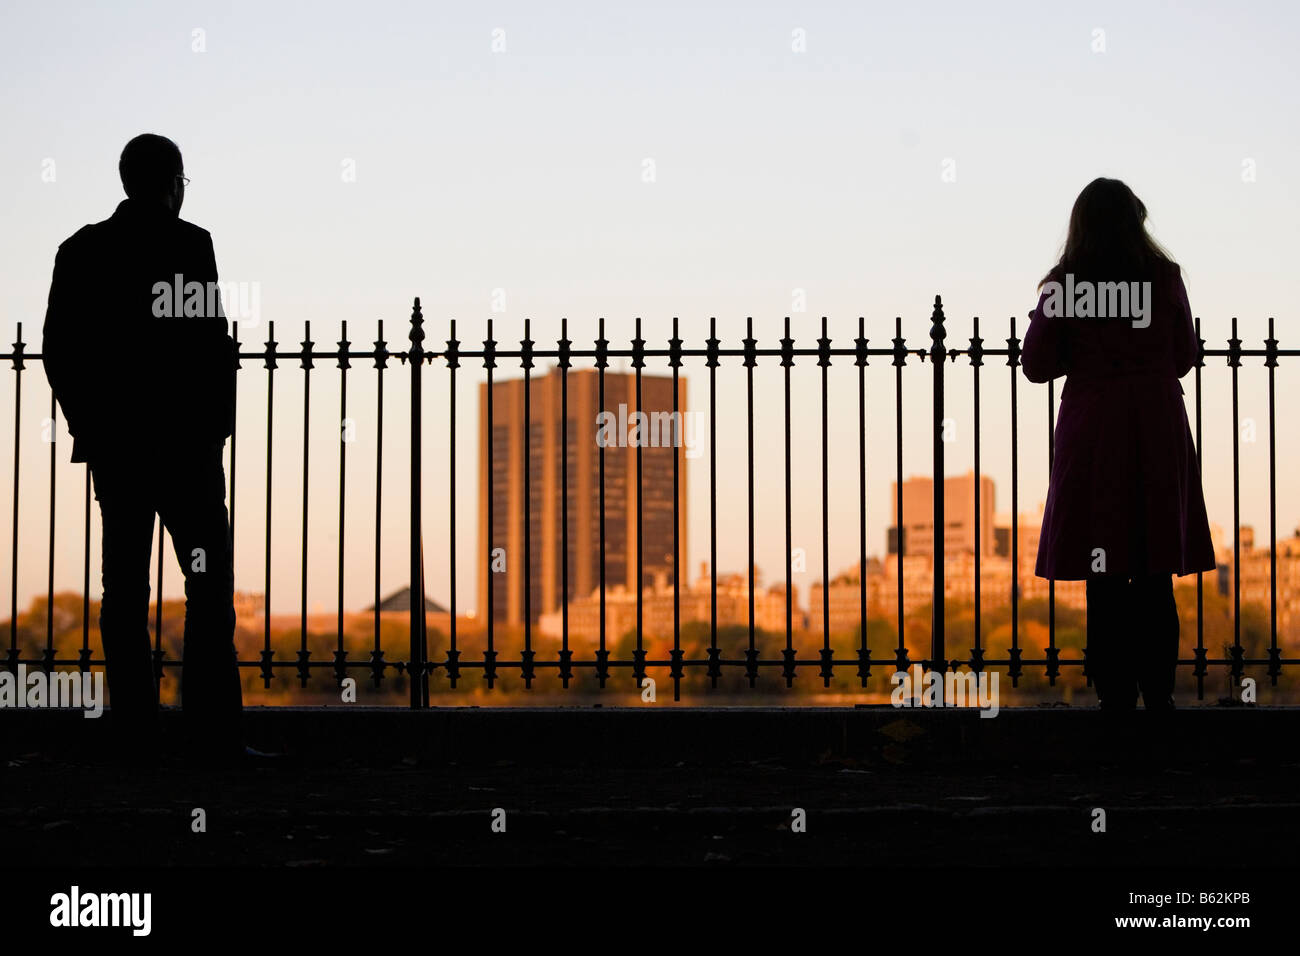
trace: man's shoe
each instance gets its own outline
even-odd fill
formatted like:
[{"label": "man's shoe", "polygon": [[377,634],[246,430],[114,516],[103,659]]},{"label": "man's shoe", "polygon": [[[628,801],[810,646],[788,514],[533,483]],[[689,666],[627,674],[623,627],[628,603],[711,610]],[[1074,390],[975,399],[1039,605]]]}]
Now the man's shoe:
[{"label": "man's shoe", "polygon": [[185,764],[200,769],[232,769],[280,766],[286,759],[285,755],[260,751],[254,748],[240,744],[218,747],[210,746],[193,748],[186,756]]},{"label": "man's shoe", "polygon": [[1145,710],[1151,712],[1168,713],[1173,712],[1177,709],[1172,696],[1162,698],[1157,698],[1149,701],[1144,698],[1144,704]]},{"label": "man's shoe", "polygon": [[287,755],[281,753],[267,752],[260,751],[250,746],[244,746],[241,758],[243,764],[247,766],[274,766],[284,763],[287,759]]},{"label": "man's shoe", "polygon": [[1104,712],[1109,713],[1113,713],[1132,712],[1136,710],[1136,698],[1118,697],[1111,697],[1099,699],[1099,709]]}]

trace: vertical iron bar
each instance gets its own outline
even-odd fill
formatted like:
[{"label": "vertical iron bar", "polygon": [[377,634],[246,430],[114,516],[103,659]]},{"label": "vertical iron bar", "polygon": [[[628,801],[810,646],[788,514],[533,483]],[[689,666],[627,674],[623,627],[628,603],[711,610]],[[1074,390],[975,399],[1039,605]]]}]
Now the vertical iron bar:
[{"label": "vertical iron bar", "polygon": [[373,590],[373,616],[374,642],[371,657],[372,679],[376,687],[380,686],[384,675],[384,668],[380,626],[381,586],[382,521],[383,479],[382,459],[383,447],[384,372],[388,357],[383,331],[383,319],[378,321],[378,337],[375,343],[375,364],[377,379],[375,485],[375,556]]},{"label": "vertical iron bar", "polygon": [[793,591],[792,570],[792,506],[791,483],[791,369],[793,365],[793,342],[790,332],[790,318],[785,316],[782,363],[784,370],[784,470],[785,518],[785,645],[783,652],[783,676],[788,687],[792,686],[795,675],[794,659],[795,655],[792,644],[792,595]]},{"label": "vertical iron bar", "polygon": [[562,555],[561,576],[561,627],[560,676],[563,687],[567,689],[572,676],[571,665],[572,653],[569,646],[569,604],[570,600],[569,579],[570,552],[569,545],[569,480],[568,463],[569,459],[568,394],[567,375],[570,364],[569,353],[570,341],[567,335],[567,318],[562,318],[562,334],[558,344],[561,381],[561,546]]},{"label": "vertical iron bar", "polygon": [[[866,509],[866,405],[865,370],[868,363],[867,340],[865,336],[865,317],[860,315],[859,320],[855,362],[858,368],[859,442],[859,560],[860,638],[858,675],[864,689],[870,676],[870,659],[867,635],[867,571],[866,542],[867,532]],[[829,600],[829,595],[824,592],[824,600]]]},{"label": "vertical iron bar", "polygon": [[[636,494],[636,645],[634,652],[633,672],[635,688],[640,689],[644,682],[646,652],[644,648],[644,563],[643,440],[638,440],[635,450]],[[643,414],[643,346],[641,319],[638,315],[635,321],[635,335],[632,360],[635,372],[635,401],[637,414]]]},{"label": "vertical iron bar", "polygon": [[449,643],[446,665],[450,687],[456,688],[459,677],[457,634],[457,541],[456,512],[457,507],[456,456],[456,398],[456,372],[459,365],[456,320],[450,319],[450,336],[447,342],[447,358],[449,374],[449,500],[449,586],[450,590]]},{"label": "vertical iron bar", "polygon": [[54,570],[56,515],[56,507],[55,484],[56,480],[57,408],[56,400],[51,390],[50,405],[50,477],[47,578],[47,640],[44,664],[44,669],[47,674],[53,670],[55,655],[53,640],[54,602]]},{"label": "vertical iron bar", "polygon": [[708,671],[711,689],[716,688],[721,675],[721,662],[717,639],[717,459],[716,436],[716,373],[719,362],[719,341],[716,336],[716,317],[710,316],[710,335],[707,345],[708,356],[706,360],[709,371],[709,438],[710,472],[710,642],[708,653]]},{"label": "vertical iron bar", "polygon": [[904,415],[903,406],[902,371],[906,358],[905,342],[901,330],[901,316],[896,316],[896,335],[893,341],[893,364],[895,368],[896,408],[896,523],[895,530],[897,593],[897,627],[896,668],[899,672],[908,670],[908,653],[905,643],[904,559],[906,546],[903,516],[903,425]]},{"label": "vertical iron bar", "polygon": [[421,596],[420,607],[420,657],[421,665],[419,674],[420,698],[420,707],[426,710],[429,706],[429,677],[430,673],[427,634],[428,630],[426,597],[427,591],[422,534],[420,544],[420,567],[419,590]]},{"label": "vertical iron bar", "polygon": [[83,584],[82,644],[79,656],[79,672],[84,673],[89,672],[90,657],[89,642],[89,595],[91,528],[91,476],[88,463],[85,467],[84,520]]},{"label": "vertical iron bar", "polygon": [[19,655],[17,644],[17,616],[16,600],[17,590],[20,495],[19,475],[20,467],[20,453],[22,374],[24,367],[23,355],[25,348],[22,338],[22,321],[17,324],[16,340],[13,346],[13,359],[15,374],[15,394],[13,440],[12,521],[11,528],[11,583],[10,644],[8,655],[8,669],[16,674]]},{"label": "vertical iron bar", "polygon": [[[1056,601],[1055,579],[1048,579],[1048,606],[1049,642],[1046,652],[1046,674],[1050,686],[1054,686],[1059,672],[1059,653],[1056,643],[1055,619]],[[1054,463],[1055,388],[1054,380],[1049,380],[1047,392],[1048,472],[1050,476]]]},{"label": "vertical iron bar", "polygon": [[833,674],[833,654],[830,643],[829,589],[830,585],[829,570],[829,520],[828,421],[829,417],[828,376],[831,358],[826,316],[822,316],[819,363],[821,370],[821,447],[822,545],[822,612],[823,636],[822,659],[820,673],[825,687],[829,687]]},{"label": "vertical iron bar", "polygon": [[1234,553],[1233,597],[1234,639],[1231,654],[1231,677],[1234,688],[1239,685],[1243,671],[1243,650],[1240,639],[1241,625],[1240,602],[1240,486],[1239,459],[1240,429],[1238,383],[1238,371],[1240,364],[1240,340],[1237,334],[1237,317],[1233,316],[1231,326],[1232,337],[1230,341],[1228,361],[1231,371],[1233,442],[1233,489]]},{"label": "vertical iron bar", "polygon": [[[1202,479],[1203,460],[1202,445],[1202,402],[1201,387],[1202,369],[1204,365],[1204,341],[1201,337],[1201,322],[1198,316],[1195,320],[1195,332],[1197,343],[1197,358],[1195,366],[1195,418],[1196,432],[1197,474],[1198,484]],[[1203,572],[1197,571],[1197,641],[1194,674],[1197,684],[1197,700],[1203,700],[1205,678],[1208,673],[1207,653],[1204,642]]]},{"label": "vertical iron bar", "polygon": [[268,337],[264,359],[267,373],[266,464],[264,567],[264,647],[261,653],[261,676],[264,682],[264,687],[269,688],[273,677],[271,639],[271,609],[272,599],[271,576],[272,501],[273,419],[274,372],[278,364],[276,357],[276,343],[274,339],[274,319],[268,322]]},{"label": "vertical iron bar", "polygon": [[309,659],[310,655],[307,642],[307,590],[309,533],[308,510],[309,486],[309,460],[310,372],[313,366],[309,319],[305,323],[305,339],[301,344],[302,349],[301,366],[304,371],[304,396],[302,430],[303,445],[302,494],[301,516],[302,544],[300,575],[300,644],[298,655],[298,668],[301,687],[306,687],[310,676]]},{"label": "vertical iron bar", "polygon": [[494,400],[495,341],[493,334],[493,321],[490,317],[487,321],[487,338],[484,342],[484,361],[486,373],[487,449],[487,522],[488,550],[486,559],[488,563],[487,575],[488,589],[486,647],[484,653],[484,678],[490,690],[495,684],[495,663],[496,653],[494,641],[495,607],[495,585],[492,555],[495,545],[495,523],[494,504],[495,494],[494,447],[495,443]]},{"label": "vertical iron bar", "polygon": [[340,376],[340,435],[338,527],[339,531],[337,585],[337,646],[335,654],[335,672],[337,681],[340,686],[347,675],[344,634],[345,538],[345,527],[347,416],[347,372],[350,364],[348,359],[349,343],[347,337],[347,320],[341,322],[341,339],[338,343]]},{"label": "vertical iron bar", "polygon": [[[236,508],[235,495],[237,415],[237,387],[231,390],[232,429],[230,439],[230,447],[228,483],[230,539],[230,552],[232,567],[234,559],[235,523]],[[237,378],[237,371],[241,366],[239,354],[238,325],[237,320],[230,323],[232,343],[233,361],[234,370],[231,375]]]},{"label": "vertical iron bar", "polygon": [[973,378],[973,459],[975,476],[974,489],[974,526],[975,548],[974,571],[974,637],[970,665],[971,670],[978,674],[983,670],[982,628],[981,567],[984,531],[981,520],[982,473],[981,468],[981,422],[979,376],[982,363],[982,340],[979,335],[979,316],[973,318],[973,333],[969,349]]},{"label": "vertical iron bar", "polygon": [[752,316],[747,318],[747,336],[744,341],[746,353],[745,362],[747,370],[747,463],[748,513],[747,538],[748,544],[747,570],[748,590],[748,647],[746,653],[746,674],[751,688],[755,686],[758,674],[758,652],[755,645],[755,581],[754,486],[754,421],[753,398],[753,375],[756,362],[756,341],[753,337]]},{"label": "vertical iron bar", "polygon": [[1007,340],[1011,383],[1011,460],[1012,512],[1011,545],[1012,582],[1011,595],[1011,633],[1012,645],[1009,651],[1009,663],[1008,674],[1013,686],[1017,686],[1021,671],[1021,650],[1019,646],[1018,617],[1020,596],[1019,585],[1018,482],[1018,421],[1017,370],[1020,354],[1020,344],[1016,332],[1016,318],[1010,316],[1010,336]]},{"label": "vertical iron bar", "polygon": [[[604,688],[608,677],[608,655],[606,625],[606,478],[605,442],[599,442],[598,449],[599,520],[599,646],[597,652],[597,675],[600,688]],[[598,411],[603,414],[606,410],[605,397],[605,372],[608,362],[606,352],[608,343],[605,337],[605,320],[600,316],[598,327],[598,338],[596,342],[596,365],[598,373]]]},{"label": "vertical iron bar", "polygon": [[944,627],[945,591],[945,473],[943,425],[944,409],[944,375],[946,360],[944,317],[940,296],[936,295],[930,332],[932,343],[930,355],[933,366],[933,395],[932,424],[934,533],[933,538],[933,575],[931,668],[942,674],[947,668]]},{"label": "vertical iron bar", "polygon": [[678,394],[681,362],[678,317],[673,316],[673,335],[670,345],[670,362],[672,369],[672,417],[674,432],[674,440],[672,444],[673,466],[673,642],[671,675],[674,683],[674,701],[680,701],[681,682],[683,677],[681,644],[680,639],[680,581],[681,571],[680,548],[680,458],[683,440],[683,425]]},{"label": "vertical iron bar", "polygon": [[411,709],[421,709],[424,703],[424,685],[427,679],[424,661],[424,636],[425,614],[423,582],[421,489],[422,441],[422,407],[421,374],[424,358],[423,340],[424,336],[420,299],[415,297],[412,309],[409,334],[410,348],[408,359],[411,368],[410,495],[410,610],[409,617],[410,659],[409,668]]},{"label": "vertical iron bar", "polygon": [[1270,316],[1268,322],[1269,337],[1266,342],[1269,400],[1269,471],[1270,501],[1270,639],[1268,672],[1273,686],[1277,685],[1281,670],[1280,653],[1277,642],[1277,565],[1276,542],[1276,460],[1275,437],[1275,369],[1277,362],[1277,341],[1274,336],[1274,318]]},{"label": "vertical iron bar", "polygon": [[531,688],[533,674],[531,636],[532,616],[531,612],[532,568],[531,532],[532,528],[531,441],[531,344],[530,319],[524,318],[524,339],[521,343],[521,363],[523,370],[523,419],[524,448],[523,455],[524,543],[524,647],[521,657],[521,675],[526,688]]}]

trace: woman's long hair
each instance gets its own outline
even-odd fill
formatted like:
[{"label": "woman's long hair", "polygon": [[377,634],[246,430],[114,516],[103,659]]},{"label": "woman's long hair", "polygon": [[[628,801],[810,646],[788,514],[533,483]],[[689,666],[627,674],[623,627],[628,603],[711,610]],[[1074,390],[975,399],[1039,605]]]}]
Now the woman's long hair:
[{"label": "woman's long hair", "polygon": [[1059,261],[1041,281],[1040,285],[1069,273],[1091,280],[1135,280],[1148,277],[1163,268],[1176,267],[1170,255],[1151,237],[1146,228],[1147,208],[1125,183],[1117,179],[1096,178],[1081,191],[1072,208],[1067,238]]}]

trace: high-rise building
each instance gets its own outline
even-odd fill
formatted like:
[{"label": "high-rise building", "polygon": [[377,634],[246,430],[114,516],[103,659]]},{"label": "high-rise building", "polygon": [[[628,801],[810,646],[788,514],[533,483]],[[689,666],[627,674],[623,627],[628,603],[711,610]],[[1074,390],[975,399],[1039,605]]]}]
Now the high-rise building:
[{"label": "high-rise building", "polygon": [[[975,500],[976,476],[973,471],[944,479],[944,507],[945,513],[944,544],[945,554],[978,553],[983,557],[993,555],[995,547],[995,488],[993,480],[985,474],[979,478],[979,541],[977,546],[975,527],[976,504]],[[904,481],[902,497],[903,551],[906,556],[934,555],[933,495],[934,491],[933,479],[928,477],[912,477]],[[890,525],[887,532],[887,553],[893,555],[899,552],[897,527]],[[894,504],[897,499],[898,482],[891,482],[891,516],[895,515]]]},{"label": "high-rise building", "polygon": [[[685,378],[679,377],[677,418],[673,418],[672,376],[642,374],[642,417],[637,410],[635,373],[604,372],[604,407],[600,402],[597,369],[569,369],[567,390],[568,416],[567,449],[562,449],[562,375],[558,367],[531,377],[528,431],[528,495],[531,578],[527,607],[531,619],[559,609],[566,597],[562,592],[562,453],[568,458],[568,599],[588,595],[600,585],[600,455],[603,442],[605,463],[605,586],[637,590],[637,446],[641,445],[642,587],[673,580],[673,454],[679,456],[678,517],[680,561],[686,565],[686,444],[697,437],[687,423]],[[493,383],[490,446],[486,382],[480,386],[480,467],[478,614],[486,621],[491,573],[494,623],[523,624],[525,617],[525,500],[524,379],[516,378]],[[490,556],[497,548],[497,566],[505,570],[490,572]],[[492,502],[492,530],[489,542],[488,502]]]}]

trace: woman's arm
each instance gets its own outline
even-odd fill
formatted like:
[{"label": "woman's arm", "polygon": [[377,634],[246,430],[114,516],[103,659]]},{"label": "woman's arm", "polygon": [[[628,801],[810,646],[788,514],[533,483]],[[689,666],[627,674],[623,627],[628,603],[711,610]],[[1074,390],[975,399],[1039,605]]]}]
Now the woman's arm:
[{"label": "woman's arm", "polygon": [[1030,317],[1030,325],[1025,334],[1022,347],[1021,362],[1026,378],[1033,383],[1044,383],[1068,372],[1065,354],[1064,326],[1060,317],[1050,317],[1044,314],[1044,304],[1049,294],[1045,290],[1041,295],[1037,306]]},{"label": "woman's arm", "polygon": [[1199,345],[1187,292],[1180,273],[1175,271],[1171,284],[1175,302],[1174,352],[1176,371],[1176,376],[1181,379],[1195,365],[1199,355]]}]

